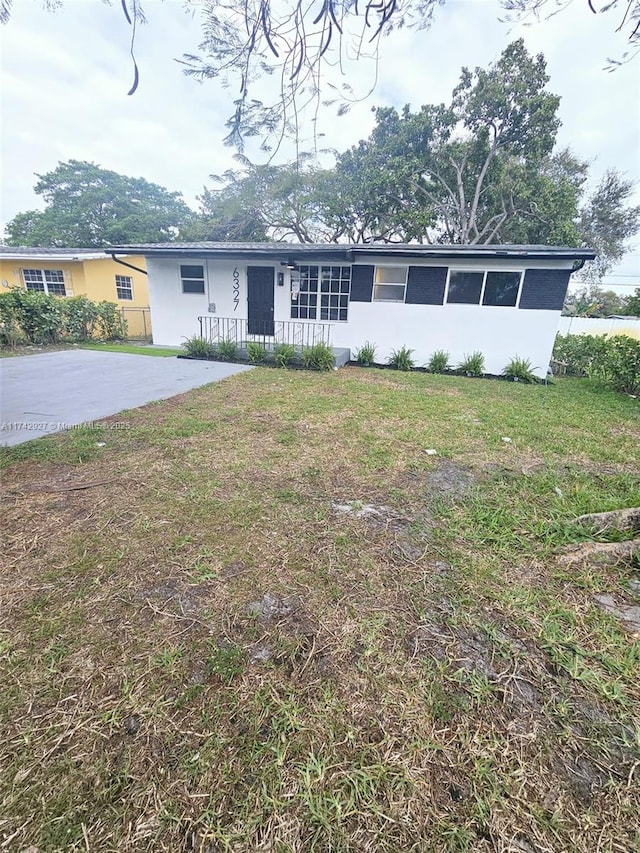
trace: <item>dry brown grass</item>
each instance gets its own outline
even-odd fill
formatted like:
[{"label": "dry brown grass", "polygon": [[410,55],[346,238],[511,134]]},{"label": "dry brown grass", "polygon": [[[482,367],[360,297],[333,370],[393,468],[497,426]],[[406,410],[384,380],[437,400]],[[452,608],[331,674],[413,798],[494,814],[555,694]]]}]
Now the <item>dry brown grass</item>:
[{"label": "dry brown grass", "polygon": [[5,543],[0,605],[3,739],[0,745],[0,848],[19,851],[259,851],[632,851],[638,843],[638,645],[594,602],[593,591],[624,593],[629,567],[604,567],[600,573],[564,575],[551,554],[568,536],[565,520],[585,511],[637,503],[638,416],[632,402],[568,380],[551,389],[350,369],[326,376],[263,369],[127,414],[132,430],[99,435],[72,433],[6,453],[1,510]]}]

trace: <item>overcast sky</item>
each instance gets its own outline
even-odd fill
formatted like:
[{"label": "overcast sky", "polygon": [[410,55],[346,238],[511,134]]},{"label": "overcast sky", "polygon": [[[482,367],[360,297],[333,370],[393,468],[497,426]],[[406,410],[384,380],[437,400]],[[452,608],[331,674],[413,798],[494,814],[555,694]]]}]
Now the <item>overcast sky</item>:
[{"label": "overcast sky", "polygon": [[[201,33],[198,15],[187,15],[179,0],[145,0],[149,23],[138,31],[136,53],[142,79],[137,94],[127,97],[133,73],[128,56],[130,33],[118,3],[108,7],[97,0],[66,0],[58,13],[44,12],[40,0],[15,0],[11,21],[0,30],[2,73],[2,221],[7,221],[20,211],[43,206],[33,191],[34,175],[52,170],[58,163],[72,158],[92,161],[126,175],[142,177],[182,193],[192,207],[210,175],[234,166],[233,151],[221,143],[235,92],[223,89],[216,80],[200,83],[184,75],[177,58],[197,51]],[[549,21],[525,26],[500,23],[502,12],[496,0],[446,0],[429,31],[399,31],[383,41],[375,92],[343,118],[328,109],[320,117],[321,145],[342,150],[367,135],[373,125],[372,106],[435,103],[448,100],[463,66],[484,66],[497,59],[507,43],[522,35],[530,52],[543,52],[548,62],[549,89],[561,96],[559,145],[570,145],[576,154],[593,162],[592,176],[597,179],[611,165],[636,182],[640,179],[640,59],[609,73],[603,70],[607,57],[621,55],[625,48],[624,38],[614,33],[616,12],[595,17],[584,2],[577,2]],[[640,257],[637,247],[607,282],[637,285]],[[349,80],[358,94],[365,95],[374,80],[375,65],[365,62],[351,67]],[[302,130],[311,140],[311,127]],[[258,151],[246,151],[255,160]]]}]

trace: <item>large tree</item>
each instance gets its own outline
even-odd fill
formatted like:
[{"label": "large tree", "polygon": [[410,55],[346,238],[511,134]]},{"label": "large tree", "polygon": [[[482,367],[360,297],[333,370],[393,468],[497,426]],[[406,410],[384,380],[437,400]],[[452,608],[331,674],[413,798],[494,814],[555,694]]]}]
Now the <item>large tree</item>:
[{"label": "large tree", "polygon": [[[186,10],[201,16],[203,38],[198,53],[183,57],[186,73],[202,78],[217,78],[235,94],[232,113],[227,122],[227,140],[241,148],[245,138],[258,132],[267,139],[266,148],[288,131],[296,131],[301,108],[306,104],[333,100],[343,112],[356,97],[348,82],[352,63],[368,57],[376,61],[386,58],[380,52],[381,38],[402,27],[424,28],[431,25],[437,10],[447,0],[366,0],[360,3],[349,0],[321,0],[317,3],[291,0],[183,0]],[[627,37],[628,50],[610,60],[610,67],[628,61],[640,44],[640,0],[583,0],[584,14],[601,14],[607,30],[613,29]],[[568,6],[571,0],[499,0],[509,17],[519,20],[530,18],[551,18]],[[102,0],[115,6],[131,27],[132,84],[128,94],[133,94],[138,87],[139,72],[135,57],[136,26],[146,21],[145,10],[153,5],[143,0]],[[256,83],[267,76],[272,80],[265,102],[256,94]],[[0,22],[9,21],[12,0],[0,0]],[[327,72],[333,76],[337,67],[343,73],[343,85],[329,87]],[[40,0],[46,8],[57,9],[65,0]],[[454,8],[454,14],[464,15],[464,8]]]},{"label": "large tree", "polygon": [[212,175],[215,187],[205,189],[199,200],[201,209],[196,222],[181,230],[180,239],[239,240],[274,240],[306,243],[321,242],[335,242],[345,235],[339,223],[332,220],[327,211],[335,202],[335,172],[308,166],[308,157],[302,157],[295,163],[278,165],[268,164],[257,165],[238,154],[242,169],[226,171],[222,176]]},{"label": "large tree", "polygon": [[568,292],[563,309],[564,315],[599,318],[625,313],[625,298],[614,291],[605,289],[593,284],[586,284]]},{"label": "large tree", "polygon": [[270,238],[312,242],[334,241],[366,242],[370,241],[452,243],[537,243],[593,246],[599,253],[598,261],[584,276],[595,282],[623,256],[628,241],[640,228],[640,209],[629,205],[632,184],[610,170],[592,194],[587,193],[590,166],[567,149],[556,150],[558,98],[547,90],[548,79],[543,56],[530,57],[520,39],[507,47],[494,66],[464,71],[448,105],[426,105],[416,112],[386,108],[376,110],[376,124],[370,136],[338,156],[334,169],[318,169],[307,157],[288,165],[254,165],[242,156],[243,170],[226,172],[218,189],[206,190],[200,202],[211,223],[226,223],[231,237],[240,210]]},{"label": "large tree", "polygon": [[39,176],[34,191],[44,199],[46,205],[43,211],[32,210],[20,213],[6,225],[7,242],[11,245],[65,247],[101,247],[126,243],[147,242],[163,242],[175,239],[179,227],[190,221],[194,215],[179,193],[169,191],[163,187],[140,178],[127,177],[89,162],[70,160],[57,166],[53,171]]},{"label": "large tree", "polygon": [[640,206],[630,206],[628,202],[633,193],[633,184],[614,170],[608,170],[605,174],[593,193],[589,196],[581,210],[578,226],[583,243],[597,251],[597,259],[586,268],[585,276],[591,281],[598,281],[624,256],[629,240],[635,236],[640,228]]},{"label": "large tree", "polygon": [[549,160],[559,125],[557,114],[559,98],[544,89],[548,80],[544,56],[530,57],[521,39],[508,46],[497,62],[486,69],[464,70],[449,105],[424,106],[414,115],[407,106],[401,114],[390,107],[376,111],[377,125],[369,139],[338,159],[338,170],[364,180],[369,177],[378,188],[371,202],[383,213],[389,226],[393,221],[399,237],[435,242],[464,243],[500,242],[513,221],[544,215],[535,209],[531,197],[543,182],[543,172],[551,167]]},{"label": "large tree", "polygon": [[637,287],[632,295],[629,296],[624,299],[622,313],[629,316],[640,317],[640,287]]}]

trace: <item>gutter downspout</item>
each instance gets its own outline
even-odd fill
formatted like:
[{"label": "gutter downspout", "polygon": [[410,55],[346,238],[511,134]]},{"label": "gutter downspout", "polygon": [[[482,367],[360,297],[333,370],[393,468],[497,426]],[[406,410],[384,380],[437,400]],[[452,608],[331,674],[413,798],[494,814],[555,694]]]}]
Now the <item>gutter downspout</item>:
[{"label": "gutter downspout", "polygon": [[138,267],[122,260],[116,257],[115,253],[105,252],[110,255],[113,261],[128,268],[146,275],[149,273],[144,269]]}]

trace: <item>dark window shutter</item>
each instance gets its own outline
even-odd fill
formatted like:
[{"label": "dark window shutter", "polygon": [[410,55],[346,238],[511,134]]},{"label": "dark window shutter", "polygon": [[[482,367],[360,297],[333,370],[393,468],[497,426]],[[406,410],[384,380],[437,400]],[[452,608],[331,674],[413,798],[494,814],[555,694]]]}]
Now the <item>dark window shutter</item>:
[{"label": "dark window shutter", "polygon": [[351,301],[364,302],[372,302],[374,267],[371,265],[353,265],[351,268],[351,293],[350,297]]},{"label": "dark window shutter", "polygon": [[443,305],[448,267],[409,266],[405,303],[439,305]]},{"label": "dark window shutter", "polygon": [[555,310],[559,311],[562,309],[568,286],[571,270],[538,269],[526,269],[519,304],[520,309]]}]

